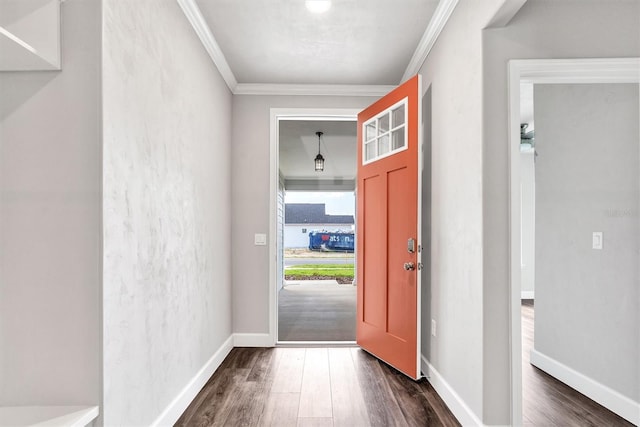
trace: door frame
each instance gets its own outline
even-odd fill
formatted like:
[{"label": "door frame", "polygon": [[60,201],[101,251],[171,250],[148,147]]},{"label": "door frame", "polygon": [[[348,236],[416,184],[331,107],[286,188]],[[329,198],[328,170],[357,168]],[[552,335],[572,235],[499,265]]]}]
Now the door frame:
[{"label": "door frame", "polygon": [[277,238],[278,227],[277,210],[278,185],[279,177],[279,121],[284,120],[325,121],[352,121],[357,123],[357,116],[361,109],[357,108],[344,109],[338,108],[270,108],[270,191],[269,214],[269,252],[269,333],[265,345],[274,347],[277,343],[277,321],[278,317],[277,306],[277,294],[276,290],[278,277],[277,259],[278,255]]},{"label": "door frame", "polygon": [[520,162],[520,83],[545,84],[600,83],[640,83],[640,58],[594,58],[586,59],[578,58],[576,59],[534,59],[510,60],[508,66],[508,140],[509,176],[509,253],[510,329],[511,425],[522,425],[522,376],[521,295],[521,249]]}]

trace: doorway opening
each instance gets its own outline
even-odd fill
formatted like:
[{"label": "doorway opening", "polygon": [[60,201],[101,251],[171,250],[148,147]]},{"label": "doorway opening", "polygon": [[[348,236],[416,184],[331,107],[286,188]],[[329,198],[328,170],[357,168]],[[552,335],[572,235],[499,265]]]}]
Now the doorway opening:
[{"label": "doorway opening", "polygon": [[355,210],[354,192],[285,192],[285,208],[283,238],[284,262],[282,288],[278,290],[278,340],[282,342],[355,342],[356,296],[354,277]]},{"label": "doorway opening", "polygon": [[[355,344],[356,290],[354,278],[355,218],[355,186],[357,143],[357,131],[356,112],[312,115],[307,112],[273,115],[276,143],[275,148],[276,179],[275,234],[275,275],[273,283],[273,323],[276,343],[281,345],[312,344]],[[316,170],[315,159],[321,153],[325,163],[321,171]]]},{"label": "doorway opening", "polygon": [[[638,313],[632,305],[618,304],[620,300],[638,301],[638,246],[637,219],[638,205],[638,87],[640,60],[634,59],[512,60],[510,66],[510,252],[512,375],[512,423],[544,424],[551,417],[566,424],[583,421],[572,417],[587,410],[602,425],[628,425],[623,419],[638,424],[638,392],[628,380],[638,376]],[[541,388],[555,396],[553,402],[540,400]],[[531,117],[526,118],[524,99],[531,97]],[[620,343],[628,343],[630,350],[615,350]]]}]

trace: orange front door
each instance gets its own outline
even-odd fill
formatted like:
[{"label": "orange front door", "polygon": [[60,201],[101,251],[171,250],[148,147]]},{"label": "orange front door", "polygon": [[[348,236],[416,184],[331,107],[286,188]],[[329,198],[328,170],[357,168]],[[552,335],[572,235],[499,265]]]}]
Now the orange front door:
[{"label": "orange front door", "polygon": [[414,379],[420,378],[420,349],[419,324],[420,320],[419,253],[418,241],[419,223],[419,182],[420,76],[417,75],[363,111],[358,116],[357,239],[357,343],[364,349]]}]

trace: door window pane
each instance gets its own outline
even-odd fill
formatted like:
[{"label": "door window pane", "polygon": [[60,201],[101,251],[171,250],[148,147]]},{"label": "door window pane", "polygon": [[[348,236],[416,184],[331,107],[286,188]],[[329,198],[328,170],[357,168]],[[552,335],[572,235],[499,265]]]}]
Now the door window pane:
[{"label": "door window pane", "polygon": [[365,161],[373,160],[376,156],[376,143],[375,141],[365,145]]},{"label": "door window pane", "polygon": [[390,115],[386,114],[385,115],[379,118],[378,125],[379,136],[389,131],[389,116]]},{"label": "door window pane", "polygon": [[376,137],[376,122],[375,120],[371,123],[366,125],[366,135],[365,139],[366,141],[370,141]]},{"label": "door window pane", "polygon": [[385,154],[389,153],[390,150],[389,135],[384,135],[379,138],[378,143],[378,155],[381,156]]},{"label": "door window pane", "polygon": [[404,124],[405,120],[405,108],[404,104],[397,108],[392,111],[393,120],[392,121],[392,127],[395,128]]},{"label": "door window pane", "polygon": [[392,150],[397,150],[395,149],[403,148],[405,144],[405,128],[403,127],[399,129],[392,132]]}]

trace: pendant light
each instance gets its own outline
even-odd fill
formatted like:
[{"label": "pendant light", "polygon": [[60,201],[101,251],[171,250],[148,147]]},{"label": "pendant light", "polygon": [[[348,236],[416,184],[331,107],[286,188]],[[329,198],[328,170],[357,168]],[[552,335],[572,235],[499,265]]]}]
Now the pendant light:
[{"label": "pendant light", "polygon": [[324,169],[324,157],[321,155],[320,150],[320,141],[321,137],[324,133],[319,131],[315,133],[318,137],[318,153],[316,157],[315,158],[315,171],[318,172],[322,172]]}]

